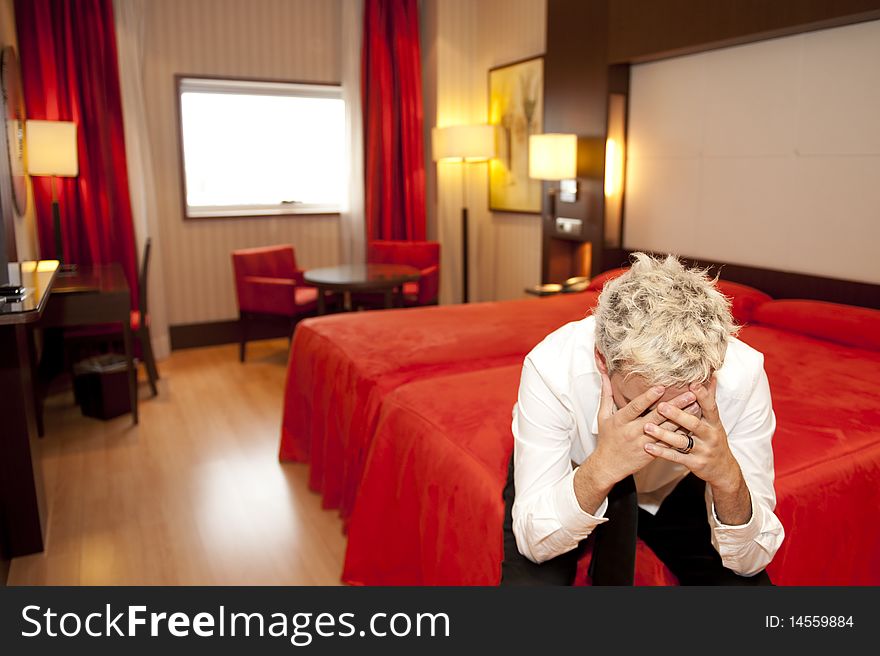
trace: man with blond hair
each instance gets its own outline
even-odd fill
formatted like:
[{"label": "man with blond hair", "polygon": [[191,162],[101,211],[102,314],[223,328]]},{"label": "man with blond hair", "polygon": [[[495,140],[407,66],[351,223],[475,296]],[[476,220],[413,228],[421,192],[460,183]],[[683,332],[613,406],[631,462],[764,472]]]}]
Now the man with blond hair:
[{"label": "man with blond hair", "polygon": [[640,537],[685,585],[770,585],[765,569],[783,541],[784,529],[775,514],[774,468],[771,442],[776,424],[762,354],[736,339],[728,302],[703,270],[686,268],[674,255],[662,259],[634,252],[630,271],[606,283],[591,316],[556,329],[525,357],[513,420],[514,447],[505,497],[503,585],[570,585],[587,538],[596,531],[590,571],[593,585],[629,585],[633,584],[636,537]]}]

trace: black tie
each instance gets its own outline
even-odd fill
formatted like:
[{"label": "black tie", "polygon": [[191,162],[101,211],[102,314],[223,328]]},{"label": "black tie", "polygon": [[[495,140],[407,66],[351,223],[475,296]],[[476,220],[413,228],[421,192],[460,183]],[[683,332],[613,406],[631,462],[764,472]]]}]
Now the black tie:
[{"label": "black tie", "polygon": [[628,476],[613,487],[608,496],[608,505],[605,515],[609,520],[596,528],[591,562],[589,570],[592,584],[597,586],[606,585],[632,586],[634,581],[636,544],[638,523],[638,506],[635,482],[633,476]]}]

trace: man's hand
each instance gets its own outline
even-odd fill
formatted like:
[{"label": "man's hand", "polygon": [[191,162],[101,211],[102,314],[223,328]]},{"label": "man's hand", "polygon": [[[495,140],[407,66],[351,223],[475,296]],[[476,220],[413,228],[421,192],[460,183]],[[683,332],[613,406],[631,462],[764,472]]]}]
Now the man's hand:
[{"label": "man's hand", "polygon": [[[647,423],[658,424],[662,422],[670,430],[675,430],[679,425],[674,420],[666,421],[656,407],[644,416],[645,411],[654,406],[664,393],[664,387],[651,387],[615,413],[611,380],[602,372],[602,392],[598,417],[599,436],[596,450],[582,463],[575,476],[574,483],[575,493],[580,505],[586,512],[594,513],[615,484],[627,476],[638,471],[654,460],[654,456],[645,451],[645,445],[657,441],[645,434],[644,428]],[[687,408],[690,413],[698,412],[698,406],[693,405],[696,395],[692,392],[686,392],[667,402],[677,409]]]},{"label": "man's hand", "polygon": [[644,426],[644,433],[658,441],[645,442],[644,449],[648,454],[681,464],[712,487],[717,517],[723,524],[738,525],[747,523],[751,516],[751,499],[740,468],[729,447],[726,433],[719,416],[716,400],[717,379],[713,376],[709,386],[694,383],[691,387],[703,412],[701,419],[686,413],[669,403],[658,404],[658,410],[662,416],[690,431],[694,446],[689,453],[682,453],[678,449],[685,449],[689,443],[688,437],[658,426],[656,422],[647,422]]},{"label": "man's hand", "polygon": [[[660,428],[668,430],[678,434],[687,435],[689,431],[674,422],[670,420],[666,420],[659,424]],[[700,418],[702,415],[700,406],[696,401],[681,409],[686,413]],[[668,401],[676,406],[684,401],[679,401],[683,395],[679,395],[681,396]],[[656,423],[652,414],[652,418],[647,418],[646,423],[651,422]],[[664,418],[660,415],[659,410],[655,410],[657,416],[661,419]]]}]

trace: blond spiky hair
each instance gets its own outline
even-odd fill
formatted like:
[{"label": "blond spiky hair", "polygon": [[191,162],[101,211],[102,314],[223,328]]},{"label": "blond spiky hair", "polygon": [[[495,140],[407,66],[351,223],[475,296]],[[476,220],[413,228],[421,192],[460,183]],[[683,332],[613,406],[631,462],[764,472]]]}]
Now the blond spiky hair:
[{"label": "blond spiky hair", "polygon": [[723,363],[727,339],[737,331],[731,316],[729,300],[719,292],[706,270],[686,268],[673,254],[659,259],[637,251],[632,254],[631,270],[605,284],[594,313],[596,324],[596,346],[605,359],[610,372],[642,376],[652,385],[674,386],[706,381]]}]

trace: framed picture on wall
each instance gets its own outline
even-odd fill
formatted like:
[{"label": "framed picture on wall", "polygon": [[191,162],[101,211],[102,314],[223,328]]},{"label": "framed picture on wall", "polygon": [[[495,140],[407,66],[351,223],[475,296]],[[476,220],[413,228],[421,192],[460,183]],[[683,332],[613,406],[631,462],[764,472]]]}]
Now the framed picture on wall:
[{"label": "framed picture on wall", "polygon": [[530,179],[528,175],[529,135],[543,132],[543,56],[539,56],[492,68],[488,73],[489,95],[489,123],[497,126],[497,157],[489,162],[489,209],[493,211],[540,214],[542,209],[542,186],[539,180]]},{"label": "framed picture on wall", "polygon": [[19,215],[24,215],[27,208],[27,200],[24,155],[25,123],[24,98],[21,83],[20,69],[15,51],[11,46],[6,46],[0,54],[0,89],[2,89],[2,118],[6,133],[6,146],[14,208]]}]

